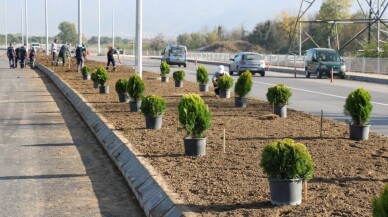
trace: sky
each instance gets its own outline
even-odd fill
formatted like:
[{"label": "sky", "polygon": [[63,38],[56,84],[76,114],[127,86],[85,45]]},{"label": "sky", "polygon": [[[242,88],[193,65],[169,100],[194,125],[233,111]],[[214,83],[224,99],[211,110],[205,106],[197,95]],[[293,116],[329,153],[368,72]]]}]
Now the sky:
[{"label": "sky", "polygon": [[[175,39],[179,34],[195,32],[211,31],[216,27],[220,25],[229,30],[243,27],[250,32],[257,23],[270,19],[273,19],[284,11],[292,15],[298,15],[302,0],[184,0],[143,0],[143,37],[153,37],[159,34],[163,34],[165,38],[170,38]],[[101,36],[112,37],[112,16],[114,7],[114,30],[115,36],[130,38],[134,38],[135,32],[135,24],[136,0],[100,0],[101,4]],[[58,34],[58,24],[64,21],[75,23],[77,29],[78,21],[78,0],[48,0],[48,5],[49,35],[52,36]],[[7,32],[12,34],[21,33],[21,28],[22,6],[26,0],[0,0],[0,34],[5,34],[5,19],[7,22]],[[45,0],[27,0],[28,35],[45,36]],[[82,0],[83,36],[89,37],[98,35],[98,0]],[[307,16],[317,13],[322,3],[322,0],[317,0],[307,12]],[[354,8],[359,9],[358,5],[354,4]],[[5,16],[5,3],[6,5],[6,18]],[[309,4],[305,3],[302,5],[306,6]]]}]

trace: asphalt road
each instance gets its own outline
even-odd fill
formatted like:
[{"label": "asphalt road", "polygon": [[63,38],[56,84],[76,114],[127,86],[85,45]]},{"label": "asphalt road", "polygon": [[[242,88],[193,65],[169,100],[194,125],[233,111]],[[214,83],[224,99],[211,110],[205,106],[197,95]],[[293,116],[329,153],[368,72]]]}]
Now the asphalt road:
[{"label": "asphalt road", "polygon": [[[292,88],[293,94],[289,108],[290,108],[316,115],[320,115],[322,109],[325,117],[335,119],[344,122],[349,122],[350,118],[343,115],[343,105],[348,94],[358,88],[363,87],[369,91],[372,97],[373,110],[371,120],[371,131],[373,131],[388,136],[388,85],[356,81],[336,79],[332,82],[328,79],[317,79],[313,76],[308,79],[303,76],[299,75],[295,78],[293,74],[283,73],[268,71],[265,77],[258,75],[254,75],[254,86],[249,96],[264,100],[266,99],[267,88],[276,84],[283,83]],[[159,68],[160,60],[156,60],[145,58],[143,60],[143,71],[160,72]],[[197,66],[193,63],[188,63],[187,68],[180,67],[186,71],[186,80],[195,81],[195,75]],[[130,57],[121,57],[123,65],[134,66],[134,59]],[[211,65],[204,65],[208,70],[210,77],[216,70],[217,66]],[[91,56],[88,58],[106,62],[106,56],[101,56],[95,57]],[[172,72],[180,68],[176,66],[172,66],[170,76],[172,76]],[[235,81],[239,77],[234,75]]]},{"label": "asphalt road", "polygon": [[0,58],[0,65],[0,151],[0,216],[145,216],[136,199],[122,176],[89,129],[71,105],[52,83],[49,79],[39,72],[29,69],[9,69],[5,58]]}]

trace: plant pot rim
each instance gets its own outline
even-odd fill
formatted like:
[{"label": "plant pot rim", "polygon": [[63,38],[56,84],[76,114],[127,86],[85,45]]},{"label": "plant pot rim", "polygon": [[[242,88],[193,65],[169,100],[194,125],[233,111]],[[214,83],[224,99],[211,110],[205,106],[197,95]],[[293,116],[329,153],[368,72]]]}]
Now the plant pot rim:
[{"label": "plant pot rim", "polygon": [[359,124],[349,123],[350,126],[358,126],[367,127],[371,125],[369,124]]},{"label": "plant pot rim", "polygon": [[242,97],[238,96],[235,96],[235,98],[248,99],[248,97],[246,96]]},{"label": "plant pot rim", "polygon": [[150,117],[154,118],[163,117],[163,113],[162,115],[155,116],[155,117],[151,115],[148,115],[144,114],[144,116]]},{"label": "plant pot rim", "polygon": [[184,139],[188,139],[197,140],[207,139],[207,137],[199,137],[185,136]]},{"label": "plant pot rim", "polygon": [[289,179],[275,178],[269,178],[268,176],[268,180],[275,181],[286,181],[293,182],[305,180],[302,178]]}]

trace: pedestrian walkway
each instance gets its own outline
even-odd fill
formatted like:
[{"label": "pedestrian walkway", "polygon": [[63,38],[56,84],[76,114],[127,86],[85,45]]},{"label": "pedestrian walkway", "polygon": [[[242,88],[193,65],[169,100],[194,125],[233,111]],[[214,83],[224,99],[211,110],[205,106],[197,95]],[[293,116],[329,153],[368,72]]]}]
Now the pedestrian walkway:
[{"label": "pedestrian walkway", "polygon": [[70,104],[46,76],[39,72],[29,68],[23,69],[9,69],[8,63],[5,58],[0,58],[0,157],[0,216],[144,216],[143,211],[122,176],[93,135]]}]

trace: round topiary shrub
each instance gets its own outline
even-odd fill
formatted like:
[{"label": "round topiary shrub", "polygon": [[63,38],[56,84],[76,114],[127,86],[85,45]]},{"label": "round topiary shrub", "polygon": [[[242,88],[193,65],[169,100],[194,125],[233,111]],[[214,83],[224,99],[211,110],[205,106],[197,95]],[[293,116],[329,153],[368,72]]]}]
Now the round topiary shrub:
[{"label": "round topiary shrub", "polygon": [[95,76],[96,82],[102,86],[104,86],[109,79],[109,76],[105,68],[103,67],[98,67],[95,72]]},{"label": "round topiary shrub", "polygon": [[165,100],[161,97],[156,95],[150,95],[148,96],[142,97],[141,110],[141,112],[145,115],[153,117],[156,117],[164,114],[166,110],[166,104]]},{"label": "round topiary shrub", "polygon": [[292,90],[284,85],[285,84],[278,84],[274,86],[269,88],[268,87],[268,91],[266,95],[268,102],[271,104],[280,105],[278,104],[286,105],[288,104],[290,99],[292,95]]},{"label": "round topiary shrub", "polygon": [[346,116],[350,116],[352,120],[354,125],[367,125],[369,122],[371,114],[373,107],[371,103],[371,97],[368,91],[363,88],[360,88],[350,93],[347,98],[344,107],[344,113]]},{"label": "round topiary shrub", "polygon": [[91,74],[91,70],[90,67],[86,66],[85,66],[81,68],[81,71],[83,75]]},{"label": "round topiary shrub", "polygon": [[185,72],[182,70],[177,70],[179,71],[175,71],[173,74],[173,79],[176,81],[180,81],[184,80],[185,76]]},{"label": "round topiary shrub", "polygon": [[182,129],[186,130],[187,136],[194,138],[204,138],[204,133],[211,125],[211,120],[212,116],[210,111],[208,107],[203,100],[198,94],[184,94],[178,106],[178,112],[179,120],[182,126]]},{"label": "round topiary shrub", "polygon": [[374,198],[373,197],[372,203],[373,213],[373,217],[384,217],[388,216],[388,184],[386,184],[383,190],[379,196]]},{"label": "round topiary shrub", "polygon": [[129,95],[133,100],[133,101],[137,101],[140,100],[144,91],[145,87],[144,83],[142,79],[139,75],[135,74],[134,74],[130,76],[127,87],[127,91]]},{"label": "round topiary shrub", "polygon": [[248,70],[241,74],[236,83],[235,88],[235,92],[240,98],[244,97],[251,91],[253,83],[252,79],[252,75],[250,71]]},{"label": "round topiary shrub", "polygon": [[207,84],[209,82],[209,78],[208,73],[205,67],[201,65],[201,66],[198,67],[196,75],[196,79],[198,83],[203,84]]},{"label": "round topiary shrub", "polygon": [[122,78],[118,80],[115,85],[115,89],[118,94],[126,93],[127,91],[128,80],[123,78]]},{"label": "round topiary shrub", "polygon": [[170,72],[170,67],[166,61],[162,61],[160,65],[160,70],[162,78],[163,77],[167,77],[167,76]]},{"label": "round topiary shrub", "polygon": [[296,179],[301,178],[307,180],[311,179],[313,175],[314,169],[314,164],[312,159],[306,147],[302,144],[298,143],[291,139],[286,139],[282,140],[277,140],[265,146],[261,156],[260,166],[270,179],[278,178],[281,179]]},{"label": "round topiary shrub", "polygon": [[225,75],[220,77],[217,80],[217,85],[219,89],[228,90],[232,88],[233,86],[234,81],[232,77]]}]

